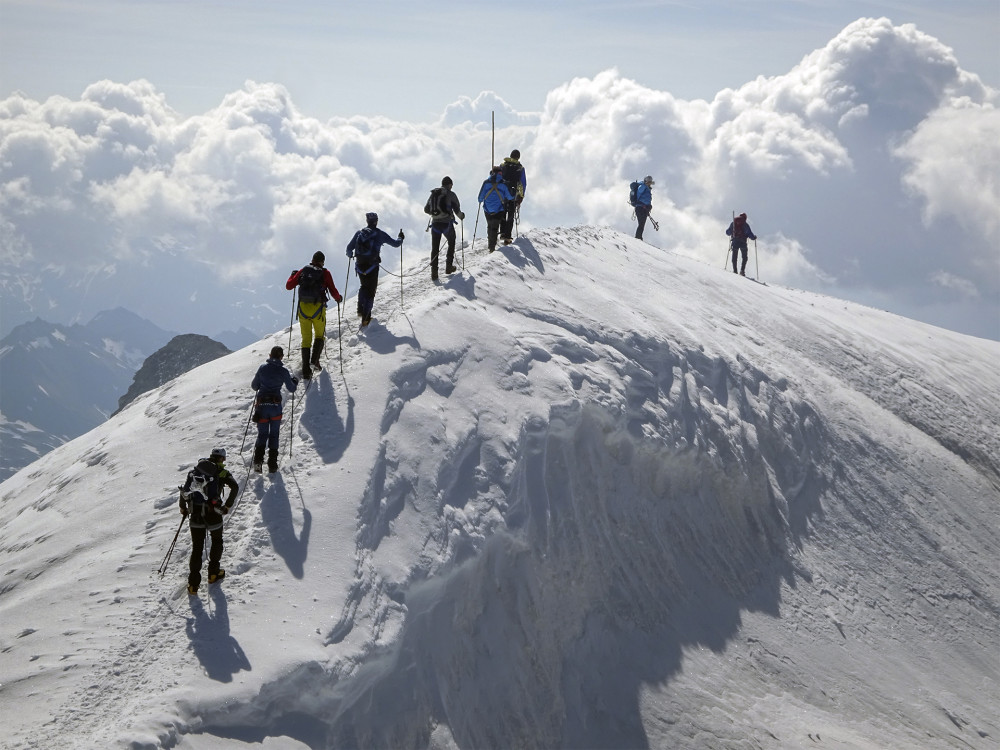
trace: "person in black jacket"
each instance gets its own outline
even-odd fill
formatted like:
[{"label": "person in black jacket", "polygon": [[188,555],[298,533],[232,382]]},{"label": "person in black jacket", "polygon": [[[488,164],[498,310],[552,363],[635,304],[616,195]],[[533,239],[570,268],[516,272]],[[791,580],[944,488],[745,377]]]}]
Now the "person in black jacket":
[{"label": "person in black jacket", "polygon": [[456,237],[454,226],[457,222],[455,217],[463,221],[466,215],[461,209],[459,198],[452,190],[453,182],[449,175],[442,178],[441,187],[433,189],[425,205],[425,213],[430,214],[431,248],[431,280],[438,280],[439,253],[442,236],[447,240],[446,273],[451,274],[458,270],[454,264]]},{"label": "person in black jacket", "polygon": [[[210,584],[221,581],[225,576],[225,570],[220,568],[223,545],[222,531],[223,517],[232,507],[240,486],[225,467],[226,453],[225,448],[214,448],[208,458],[200,459],[194,468],[189,471],[185,482],[181,489],[179,504],[182,515],[190,517],[190,527],[192,542],[187,591],[191,595],[196,595],[202,578],[201,571],[206,533],[211,534],[208,568],[208,580]],[[224,502],[221,496],[222,484],[229,488],[229,493]]]}]

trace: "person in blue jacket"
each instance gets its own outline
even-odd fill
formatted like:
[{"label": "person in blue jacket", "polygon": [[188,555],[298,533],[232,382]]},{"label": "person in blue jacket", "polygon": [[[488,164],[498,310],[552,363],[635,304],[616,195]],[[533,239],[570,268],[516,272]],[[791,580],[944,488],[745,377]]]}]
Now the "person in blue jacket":
[{"label": "person in blue jacket", "polygon": [[745,276],[745,272],[748,256],[747,239],[757,240],[756,236],[752,231],[747,221],[747,213],[743,213],[735,217],[726,231],[726,234],[731,237],[731,247],[733,272],[737,273],[737,257],[738,251],[742,251],[742,263],[739,270],[739,274]]},{"label": "person in blue jacket", "polygon": [[251,383],[251,388],[257,393],[253,418],[259,428],[254,450],[253,461],[253,470],[261,474],[265,445],[268,449],[268,467],[269,473],[277,472],[277,459],[281,421],[283,415],[281,389],[284,385],[289,392],[295,392],[299,380],[292,376],[286,367],[282,364],[283,350],[279,345],[271,349],[269,358],[257,371]]},{"label": "person in blue jacket", "polygon": [[380,252],[381,245],[387,243],[395,247],[401,247],[405,235],[401,229],[396,240],[377,227],[378,215],[370,211],[366,215],[367,226],[357,231],[348,244],[346,251],[347,258],[355,258],[355,267],[360,283],[358,298],[358,314],[362,319],[361,326],[365,327],[370,323],[374,299],[377,290],[380,265],[381,261]]},{"label": "person in blue jacket", "polygon": [[515,197],[503,181],[502,174],[502,167],[494,166],[488,179],[483,182],[477,201],[482,204],[487,224],[488,250],[491,254],[496,248],[501,222],[504,217],[507,206],[515,201]]},{"label": "person in blue jacket", "polygon": [[638,223],[635,238],[642,239],[644,227],[651,211],[652,201],[652,197],[651,188],[655,183],[651,175],[647,175],[639,185],[636,194],[637,203],[634,208],[636,217]]},{"label": "person in blue jacket", "polygon": [[511,244],[514,227],[518,217],[519,209],[524,197],[526,189],[526,175],[524,167],[520,162],[520,151],[514,148],[509,157],[504,158],[501,168],[501,174],[504,182],[515,199],[507,204],[501,226],[501,233],[504,246]]}]

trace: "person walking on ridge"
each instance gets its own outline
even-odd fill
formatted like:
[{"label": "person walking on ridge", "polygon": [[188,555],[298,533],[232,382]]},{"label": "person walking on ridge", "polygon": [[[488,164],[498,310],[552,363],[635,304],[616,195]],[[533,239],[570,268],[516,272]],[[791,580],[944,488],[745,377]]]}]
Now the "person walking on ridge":
[{"label": "person walking on ridge", "polygon": [[655,183],[651,175],[647,175],[639,185],[636,191],[636,203],[634,207],[636,218],[638,223],[635,238],[642,240],[645,225],[651,211],[652,199],[651,188]]},{"label": "person walking on ridge", "polygon": [[505,213],[501,223],[501,234],[504,245],[510,245],[512,241],[513,231],[526,190],[526,176],[524,168],[519,161],[520,157],[520,151],[514,148],[509,157],[505,158],[501,167],[501,173],[503,181],[515,199],[508,202],[505,208]]},{"label": "person walking on ridge", "polygon": [[286,290],[299,289],[298,296],[297,313],[302,339],[302,378],[309,380],[312,375],[312,369],[321,369],[320,357],[325,343],[326,309],[329,294],[339,305],[343,298],[335,286],[331,273],[324,266],[326,257],[322,251],[316,251],[313,256],[310,264],[299,270],[293,270],[286,282]]},{"label": "person walking on ridge", "polygon": [[737,272],[737,253],[742,252],[742,263],[738,272],[741,276],[745,276],[745,270],[748,258],[747,240],[751,238],[754,242],[757,238],[747,222],[747,213],[742,213],[733,219],[725,233],[731,237],[732,264],[733,272]]},{"label": "person walking on ridge", "polygon": [[[239,484],[225,468],[226,452],[225,448],[214,448],[208,458],[202,458],[188,473],[180,492],[179,506],[182,516],[190,516],[190,529],[192,541],[187,590],[189,595],[196,596],[202,579],[201,570],[206,534],[210,534],[211,540],[208,567],[208,584],[217,583],[225,577],[225,570],[219,567],[223,550],[223,516],[229,512],[239,491]],[[229,488],[229,493],[224,502],[221,497],[222,484]]]},{"label": "person walking on ridge", "polygon": [[377,228],[378,214],[369,211],[366,215],[367,226],[357,231],[348,244],[346,250],[347,258],[355,258],[355,269],[359,278],[360,286],[357,298],[358,302],[358,316],[362,318],[361,327],[365,327],[370,323],[374,299],[377,291],[379,270],[381,262],[380,251],[382,244],[388,243],[394,247],[400,247],[405,239],[403,232],[400,228],[397,238],[393,239],[383,231]]},{"label": "person walking on ridge", "polygon": [[262,473],[264,450],[268,448],[268,473],[276,473],[280,430],[283,413],[281,390],[283,385],[289,392],[295,392],[299,380],[292,376],[286,367],[282,364],[283,350],[280,346],[274,346],[267,361],[259,367],[251,383],[251,388],[257,393],[253,418],[257,424],[258,432],[255,444],[252,465],[255,472]]},{"label": "person walking on ridge", "polygon": [[424,212],[431,215],[429,228],[431,232],[431,280],[438,280],[438,263],[440,244],[442,236],[446,237],[448,244],[446,259],[446,274],[452,274],[457,270],[454,264],[456,237],[454,226],[457,222],[455,218],[456,214],[460,220],[464,220],[465,214],[461,209],[459,198],[452,190],[453,182],[449,175],[442,178],[441,187],[433,189],[424,207]]},{"label": "person walking on ridge", "polygon": [[487,226],[488,250],[491,253],[495,251],[500,230],[501,222],[504,218],[507,206],[516,200],[502,178],[502,167],[494,166],[489,177],[484,182],[479,193],[478,202],[482,204]]}]

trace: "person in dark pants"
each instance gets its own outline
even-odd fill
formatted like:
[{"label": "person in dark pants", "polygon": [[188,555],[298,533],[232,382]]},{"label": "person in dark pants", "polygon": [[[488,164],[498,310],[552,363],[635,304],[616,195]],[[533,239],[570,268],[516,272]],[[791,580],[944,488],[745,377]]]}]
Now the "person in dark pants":
[{"label": "person in dark pants", "polygon": [[756,236],[752,231],[747,221],[747,213],[742,213],[735,217],[726,231],[726,234],[731,237],[731,247],[733,272],[737,273],[737,255],[741,250],[742,256],[742,263],[738,272],[741,275],[745,276],[745,270],[748,258],[748,252],[747,239],[757,240]]},{"label": "person in dark pants", "polygon": [[[223,517],[232,507],[240,486],[225,467],[226,451],[222,448],[215,448],[208,458],[200,459],[194,468],[189,471],[184,485],[181,489],[179,505],[182,515],[190,517],[190,527],[192,542],[187,591],[191,595],[196,595],[201,581],[201,570],[206,534],[211,534],[208,568],[208,582],[212,584],[221,581],[225,576],[225,571],[220,566],[223,544],[222,532]],[[222,484],[229,488],[229,493],[224,503],[221,497]]]},{"label": "person in dark pants", "polygon": [[269,359],[259,367],[251,383],[251,388],[257,393],[253,418],[259,428],[253,456],[253,470],[258,473],[262,472],[263,459],[265,446],[268,450],[268,473],[276,473],[280,428],[283,414],[281,390],[283,385],[290,392],[295,392],[298,382],[282,363],[283,349],[278,345],[271,349]]},{"label": "person in dark pants", "polygon": [[634,208],[636,217],[638,223],[635,238],[642,239],[644,227],[651,211],[651,188],[655,183],[651,175],[647,175],[639,185],[636,194],[637,202]]},{"label": "person in dark pants", "polygon": [[439,252],[442,236],[447,240],[446,273],[451,274],[457,270],[454,264],[456,233],[454,227],[456,223],[455,216],[464,221],[465,215],[462,211],[458,197],[452,190],[453,182],[449,175],[442,178],[441,187],[433,189],[425,207],[425,212],[431,215],[430,223],[431,237],[431,279],[437,281]]},{"label": "person in dark pants", "polygon": [[504,246],[512,243],[513,232],[519,209],[524,197],[526,189],[526,177],[524,167],[519,163],[520,152],[515,148],[500,167],[503,180],[514,197],[505,207],[505,213],[501,223],[501,233]]},{"label": "person in dark pants", "polygon": [[357,231],[348,244],[346,251],[347,257],[355,259],[355,268],[360,284],[358,296],[358,314],[362,321],[361,326],[365,327],[370,323],[374,299],[377,290],[379,271],[381,262],[380,251],[382,244],[388,243],[394,247],[401,247],[405,235],[401,229],[395,240],[383,231],[377,228],[378,214],[369,211],[366,215],[367,226]]},{"label": "person in dark pants", "polygon": [[488,251],[492,253],[496,248],[501,222],[504,218],[507,205],[515,200],[513,195],[502,179],[502,167],[494,166],[490,176],[482,185],[477,201],[482,204],[487,225]]}]

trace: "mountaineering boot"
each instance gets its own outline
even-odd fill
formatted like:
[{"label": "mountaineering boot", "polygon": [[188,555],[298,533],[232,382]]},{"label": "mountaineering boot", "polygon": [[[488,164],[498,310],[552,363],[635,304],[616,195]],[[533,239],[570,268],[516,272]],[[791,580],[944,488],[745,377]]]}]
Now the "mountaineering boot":
[{"label": "mountaineering boot", "polygon": [[265,446],[262,445],[255,446],[252,462],[253,470],[257,473],[262,473],[262,468]]},{"label": "mountaineering boot", "polygon": [[320,338],[315,340],[313,343],[311,359],[311,367],[318,371],[322,369],[320,360],[320,356],[324,347],[324,339]]},{"label": "mountaineering boot", "polygon": [[434,281],[438,280],[438,272],[437,267],[432,267],[431,270],[431,277],[432,281]]},{"label": "mountaineering boot", "polygon": [[187,587],[187,593],[191,596],[196,596],[198,591],[198,586],[189,584]]},{"label": "mountaineering boot", "polygon": [[210,573],[208,576],[208,583],[211,584],[217,583],[223,580],[227,572],[223,569],[221,569],[216,573]]},{"label": "mountaineering boot", "polygon": [[268,469],[269,473],[273,473],[277,472],[278,468],[277,456],[278,452],[274,449],[270,449],[268,452]]},{"label": "mountaineering boot", "polygon": [[457,268],[453,265],[448,265],[446,268],[446,273],[448,274],[452,274],[456,272]]},{"label": "mountaineering boot", "polygon": [[311,378],[312,375],[310,367],[310,347],[302,347],[302,377],[307,380]]}]

